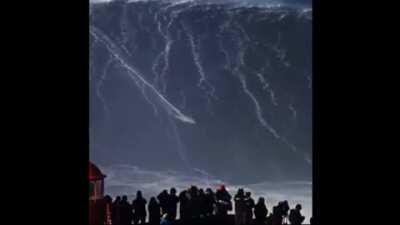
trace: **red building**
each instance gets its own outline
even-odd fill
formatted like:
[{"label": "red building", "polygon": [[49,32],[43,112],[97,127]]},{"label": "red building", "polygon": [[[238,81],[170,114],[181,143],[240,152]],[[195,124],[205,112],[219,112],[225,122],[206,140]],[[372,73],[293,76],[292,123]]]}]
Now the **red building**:
[{"label": "red building", "polygon": [[102,173],[98,167],[93,164],[94,163],[89,162],[89,218],[89,225],[103,225],[105,220],[105,209],[103,200],[104,196],[104,179],[106,176]]},{"label": "red building", "polygon": [[102,199],[104,196],[104,179],[106,176],[102,173],[98,167],[93,164],[94,163],[89,162],[89,192],[90,190],[89,196],[89,200],[95,200]]}]

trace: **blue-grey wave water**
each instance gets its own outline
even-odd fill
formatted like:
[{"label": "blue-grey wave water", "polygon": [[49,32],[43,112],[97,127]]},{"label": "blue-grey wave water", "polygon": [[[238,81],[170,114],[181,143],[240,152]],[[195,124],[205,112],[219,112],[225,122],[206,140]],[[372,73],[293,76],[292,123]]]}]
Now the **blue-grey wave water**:
[{"label": "blue-grey wave water", "polygon": [[[304,203],[308,216],[311,212],[312,96],[311,44],[312,14],[311,1],[193,1],[187,0],[161,1],[91,1],[90,16],[90,158],[110,175],[106,180],[107,191],[116,194],[141,188],[154,192],[156,187],[178,184],[182,186],[193,183],[212,186],[219,182],[235,187],[242,185],[251,189],[258,195],[274,195],[273,199],[284,198]],[[121,165],[128,165],[129,172],[121,172]],[[138,171],[144,171],[147,177],[138,178]]]}]

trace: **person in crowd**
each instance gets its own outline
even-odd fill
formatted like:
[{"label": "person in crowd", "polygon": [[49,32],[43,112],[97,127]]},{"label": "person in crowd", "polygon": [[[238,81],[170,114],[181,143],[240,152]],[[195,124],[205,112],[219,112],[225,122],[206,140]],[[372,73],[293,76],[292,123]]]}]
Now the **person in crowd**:
[{"label": "person in crowd", "polygon": [[120,224],[123,225],[131,225],[131,219],[132,221],[131,214],[132,210],[131,206],[128,201],[128,199],[126,195],[124,195],[121,200],[119,209],[120,217]]},{"label": "person in crowd", "polygon": [[95,207],[97,209],[95,213],[94,214],[96,217],[93,222],[95,223],[102,224],[106,224],[107,214],[107,204],[112,203],[112,199],[107,199],[112,197],[108,196],[106,196],[101,199],[95,200],[97,201],[92,201],[93,207]]},{"label": "person in crowd", "polygon": [[137,191],[136,198],[132,203],[132,207],[134,211],[134,219],[133,217],[134,224],[143,224],[145,223],[146,215],[146,203],[147,203],[146,199],[143,198],[142,193],[141,191]]},{"label": "person in crowd", "polygon": [[149,224],[152,225],[158,225],[160,224],[161,210],[160,205],[157,201],[155,197],[151,197],[151,198],[148,205],[149,219]]},{"label": "person in crowd", "polygon": [[288,202],[286,201],[281,201],[277,205],[273,207],[273,211],[270,220],[272,225],[281,225],[285,222],[285,218],[288,216],[289,206]]},{"label": "person in crowd", "polygon": [[215,202],[215,196],[211,188],[207,188],[206,190],[205,197],[205,215],[208,217],[213,215]]},{"label": "person in crowd", "polygon": [[283,220],[287,225],[287,221],[289,213],[290,208],[287,200],[283,201],[282,204],[281,208],[282,212],[281,212],[283,216]]},{"label": "person in crowd", "polygon": [[283,221],[283,217],[281,207],[282,209],[282,202],[279,202],[278,205],[277,205],[273,207],[271,216],[268,219],[268,224],[273,225],[282,225]]},{"label": "person in crowd", "polygon": [[187,221],[189,217],[188,214],[188,207],[189,203],[188,192],[187,190],[182,190],[184,191],[181,191],[178,197],[179,199],[179,205],[180,219],[183,221]]},{"label": "person in crowd", "polygon": [[103,219],[104,217],[104,224],[107,225],[111,225],[112,223],[111,216],[112,204],[112,200],[111,196],[107,195],[103,198],[104,207],[103,210],[104,214]]},{"label": "person in crowd", "polygon": [[177,211],[177,205],[179,201],[179,199],[177,195],[176,194],[176,190],[175,188],[171,188],[167,199],[166,204],[167,213],[169,217],[169,221],[173,223],[176,219]]},{"label": "person in crowd", "polygon": [[217,211],[217,214],[220,215],[227,215],[227,212],[232,210],[232,204],[231,200],[232,198],[228,191],[226,189],[224,185],[221,185],[217,191],[216,192]]},{"label": "person in crowd", "polygon": [[198,195],[199,191],[197,187],[198,186],[191,186],[188,193],[189,193],[189,197],[188,212],[190,216],[191,219],[196,219],[200,217],[199,199]]},{"label": "person in crowd", "polygon": [[113,203],[112,204],[112,210],[111,208],[112,216],[112,224],[115,225],[121,225],[120,222],[120,207],[121,197],[117,195]]},{"label": "person in crowd", "polygon": [[227,217],[228,211],[232,211],[232,204],[231,200],[232,198],[228,191],[226,189],[224,185],[221,185],[216,192],[216,215],[217,223],[222,225],[223,224],[228,224],[229,222],[229,218]]},{"label": "person in crowd", "polygon": [[204,218],[206,215],[206,198],[204,190],[201,188],[200,187],[198,194],[198,201],[199,207],[200,211],[199,209],[200,218]]},{"label": "person in crowd", "polygon": [[[220,225],[233,224],[230,220],[234,218],[234,225],[253,225],[253,216],[255,216],[254,225],[280,225],[287,224],[300,225],[305,221],[305,217],[301,213],[302,206],[298,203],[294,209],[290,209],[288,201],[281,201],[272,208],[272,213],[268,216],[268,210],[264,198],[260,197],[256,205],[249,191],[245,193],[243,189],[239,188],[233,199],[235,204],[235,213],[234,217],[227,217],[228,211],[232,211],[232,197],[223,184],[214,193],[209,187],[205,191],[194,186],[182,191],[177,195],[176,188],[170,188],[169,194],[165,189],[156,197],[151,197],[150,201],[147,207],[149,214],[149,225],[157,225],[161,224],[168,225],[174,224],[176,220],[178,202],[180,213],[180,224],[186,225],[187,224],[197,225],[204,224],[216,224]],[[96,215],[100,216],[101,225],[124,225],[139,224],[145,224],[146,216],[146,199],[143,198],[141,191],[137,191],[136,198],[129,204],[127,196],[116,196],[114,201],[108,195],[99,201],[99,210]],[[312,216],[309,224],[314,224]],[[162,209],[162,201],[164,204],[164,209]],[[157,198],[161,200],[157,202]]]},{"label": "person in crowd", "polygon": [[234,197],[235,209],[235,225],[246,225],[246,212],[245,197],[244,190],[241,188],[240,187]]},{"label": "person in crowd", "polygon": [[244,200],[245,206],[245,224],[248,225],[252,224],[253,218],[253,210],[255,206],[255,204],[254,200],[251,196],[251,192],[246,192]]},{"label": "person in crowd", "polygon": [[168,199],[168,192],[165,188],[157,197],[158,201],[160,205],[161,209],[163,215],[167,213],[168,209],[167,211]]},{"label": "person in crowd", "polygon": [[299,204],[297,204],[295,208],[295,209],[290,210],[289,219],[289,220],[292,225],[300,225],[304,222],[305,218],[306,217],[302,216],[300,210],[301,212],[302,206]]},{"label": "person in crowd", "polygon": [[268,210],[265,203],[265,199],[262,197],[261,196],[258,200],[257,204],[256,204],[254,209],[255,219],[256,225],[263,225],[265,222],[266,218],[268,214]]},{"label": "person in crowd", "polygon": [[135,199],[133,199],[131,203],[130,218],[130,224],[135,224],[136,216],[134,207],[134,203]]}]

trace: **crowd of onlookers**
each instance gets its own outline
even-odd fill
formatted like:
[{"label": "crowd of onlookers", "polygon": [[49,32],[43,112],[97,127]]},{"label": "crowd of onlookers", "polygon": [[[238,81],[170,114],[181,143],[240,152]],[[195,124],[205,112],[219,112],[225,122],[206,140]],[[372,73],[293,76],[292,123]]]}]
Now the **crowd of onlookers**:
[{"label": "crowd of onlookers", "polygon": [[141,191],[137,191],[136,198],[129,202],[127,196],[116,196],[114,200],[109,196],[105,196],[101,203],[104,210],[102,214],[104,218],[102,224],[107,225],[121,225],[144,224],[148,217],[148,223],[152,225],[169,225],[176,224],[178,210],[179,216],[180,224],[188,225],[192,224],[191,221],[197,221],[214,219],[215,224],[229,224],[227,220],[228,216],[228,212],[233,210],[234,204],[234,225],[277,225],[288,224],[299,225],[303,223],[305,218],[301,213],[301,206],[299,203],[291,210],[287,201],[283,201],[272,207],[272,211],[268,210],[264,198],[260,197],[256,203],[252,197],[250,192],[245,192],[241,187],[233,197],[222,184],[215,192],[208,187],[205,191],[194,186],[182,191],[178,194],[175,188],[171,188],[169,191],[163,190],[158,196],[150,198],[149,202],[143,197]]}]

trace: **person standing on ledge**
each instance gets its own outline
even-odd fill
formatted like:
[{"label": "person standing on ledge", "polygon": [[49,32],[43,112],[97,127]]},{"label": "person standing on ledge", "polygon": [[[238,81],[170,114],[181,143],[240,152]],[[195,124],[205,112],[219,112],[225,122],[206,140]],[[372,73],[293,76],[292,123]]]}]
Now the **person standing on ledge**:
[{"label": "person standing on ledge", "polygon": [[139,224],[139,220],[140,222],[140,224],[145,224],[146,214],[146,207],[145,207],[147,202],[146,199],[143,198],[142,195],[141,191],[137,191],[136,198],[132,203],[132,206],[134,210],[134,225]]},{"label": "person standing on ledge", "polygon": [[206,190],[205,197],[205,209],[206,217],[209,217],[213,215],[215,202],[215,196],[211,188],[207,188]]},{"label": "person standing on ledge", "polygon": [[232,210],[232,205],[231,198],[232,198],[228,191],[226,189],[224,185],[221,185],[219,189],[216,192],[216,216],[219,224],[223,225],[224,224],[228,224],[229,220],[228,216],[226,215],[229,213],[227,212]]},{"label": "person standing on ledge", "polygon": [[151,197],[151,198],[148,205],[149,219],[149,224],[152,225],[159,225],[160,223],[160,219],[161,215],[160,210],[161,210],[160,206],[155,197]]},{"label": "person standing on ledge", "polygon": [[177,205],[179,201],[179,199],[177,195],[176,194],[176,189],[171,187],[170,192],[167,198],[166,205],[167,213],[169,217],[169,221],[173,222],[172,223],[176,220],[177,212]]},{"label": "person standing on ledge", "polygon": [[251,196],[251,192],[246,192],[244,200],[245,206],[245,225],[252,224],[253,216],[253,211],[255,204],[254,200]]},{"label": "person standing on ledge", "polygon": [[265,199],[262,197],[261,196],[258,200],[257,204],[255,206],[254,213],[255,215],[256,225],[261,225],[265,224],[265,221],[268,214],[268,210],[265,204]]},{"label": "person standing on ledge", "polygon": [[306,217],[302,216],[300,210],[301,212],[302,206],[299,204],[297,204],[295,208],[290,211],[289,220],[292,225],[300,225],[304,222],[305,218]]},{"label": "person standing on ledge", "polygon": [[163,215],[168,213],[167,207],[168,203],[167,204],[168,200],[168,192],[165,188],[157,197],[159,203],[161,208],[161,211]]},{"label": "person standing on ledge", "polygon": [[234,197],[235,209],[235,225],[245,225],[246,223],[246,210],[244,190],[241,188],[240,187]]},{"label": "person standing on ledge", "polygon": [[128,201],[128,199],[126,195],[124,195],[120,203],[120,224],[123,225],[130,225],[132,220],[132,215],[131,217],[132,212],[132,208]]}]

